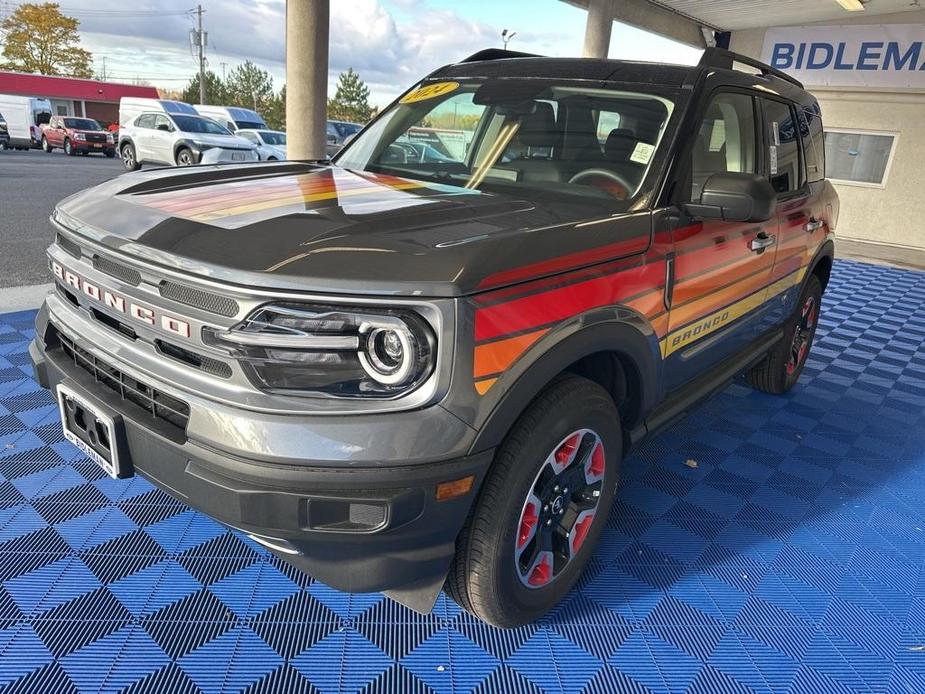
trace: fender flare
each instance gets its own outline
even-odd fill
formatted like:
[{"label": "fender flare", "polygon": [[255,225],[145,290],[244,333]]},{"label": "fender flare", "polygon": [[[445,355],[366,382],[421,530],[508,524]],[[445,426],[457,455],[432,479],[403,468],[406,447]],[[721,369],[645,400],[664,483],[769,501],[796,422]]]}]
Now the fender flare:
[{"label": "fender flare", "polygon": [[814,275],[819,264],[825,260],[833,262],[835,254],[835,245],[832,239],[828,238],[820,245],[808,266],[807,271],[802,280],[798,296],[801,295],[811,276]]},{"label": "fender flare", "polygon": [[581,359],[596,353],[611,352],[616,354],[631,367],[633,373],[626,374],[631,387],[638,389],[637,404],[632,413],[620,413],[630,419],[623,424],[626,431],[643,419],[660,398],[662,385],[662,362],[657,336],[648,321],[636,312],[624,307],[611,307],[604,309],[597,309],[575,317],[565,325],[557,327],[530,349],[511,369],[514,380],[479,428],[479,432],[470,450],[477,453],[500,445],[510,429],[531,402],[560,374]]},{"label": "fender flare", "polygon": [[[117,149],[121,151],[122,146],[127,143],[135,147],[134,141],[131,136],[126,135],[119,138]],[[136,157],[137,155],[137,146],[136,148]]]}]

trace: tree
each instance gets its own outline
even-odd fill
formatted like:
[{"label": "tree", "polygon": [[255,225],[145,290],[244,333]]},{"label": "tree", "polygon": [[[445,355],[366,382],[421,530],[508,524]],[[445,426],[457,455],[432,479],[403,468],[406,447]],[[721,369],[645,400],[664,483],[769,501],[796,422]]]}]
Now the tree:
[{"label": "tree", "polygon": [[[205,75],[206,93],[206,104],[213,105],[226,105],[227,97],[227,90],[225,85],[217,75],[211,71],[206,71]],[[190,104],[199,103],[200,94],[199,79],[199,75],[197,72],[194,76],[183,90],[179,99]]]},{"label": "tree", "polygon": [[336,92],[334,98],[328,100],[327,113],[329,119],[363,123],[367,122],[372,116],[373,110],[369,103],[369,89],[352,68],[348,68],[348,71],[341,73],[338,79]]},{"label": "tree", "polygon": [[279,92],[272,97],[268,108],[262,114],[268,125],[271,129],[278,130],[285,130],[286,124],[286,86],[284,85]]},{"label": "tree", "polygon": [[250,61],[247,61],[230,72],[225,84],[228,105],[249,108],[261,113],[267,110],[274,95],[272,78],[268,72],[260,68]]},{"label": "tree", "polygon": [[3,54],[5,61],[4,68],[22,72],[80,77],[92,77],[92,57],[90,52],[80,47],[78,32],[79,20],[63,15],[57,3],[28,3],[20,5],[9,17],[0,22],[0,33],[5,34]]}]

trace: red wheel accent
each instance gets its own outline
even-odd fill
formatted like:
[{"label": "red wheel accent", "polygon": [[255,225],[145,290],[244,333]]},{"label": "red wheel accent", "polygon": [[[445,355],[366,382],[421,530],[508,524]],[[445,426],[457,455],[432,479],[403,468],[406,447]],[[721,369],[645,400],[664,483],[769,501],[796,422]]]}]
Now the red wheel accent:
[{"label": "red wheel accent", "polygon": [[553,573],[552,558],[549,553],[543,553],[530,572],[528,580],[529,585],[533,587],[539,587],[544,585],[551,580]]},{"label": "red wheel accent", "polygon": [[590,480],[596,480],[602,478],[604,474],[606,462],[602,443],[598,442],[591,455],[588,469],[585,476]]},{"label": "red wheel accent", "polygon": [[581,439],[581,433],[577,433],[570,437],[556,450],[555,455],[556,462],[561,466],[566,465],[571,459],[577,449]]},{"label": "red wheel accent", "polygon": [[589,512],[577,520],[572,530],[572,534],[570,546],[572,556],[574,556],[580,549],[590,530],[594,517],[594,512]]},{"label": "red wheel accent", "polygon": [[520,523],[517,545],[518,549],[522,549],[531,538],[534,530],[538,521],[538,514],[539,510],[534,502],[528,502],[524,510]]}]

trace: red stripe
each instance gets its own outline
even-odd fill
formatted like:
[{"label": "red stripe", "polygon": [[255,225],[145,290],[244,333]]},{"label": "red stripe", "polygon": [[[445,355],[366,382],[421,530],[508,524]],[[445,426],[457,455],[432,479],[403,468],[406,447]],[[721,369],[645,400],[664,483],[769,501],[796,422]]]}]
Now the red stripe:
[{"label": "red stripe", "polygon": [[[644,252],[648,247],[650,240],[649,234],[642,234],[636,237],[619,242],[586,250],[497,273],[489,276],[482,280],[479,285],[480,289],[501,286],[578,268],[588,265]],[[574,227],[570,229],[563,229],[561,233],[573,235],[580,233],[582,227]]]},{"label": "red stripe", "polygon": [[647,290],[656,290],[664,278],[664,270],[661,264],[646,265],[514,300],[504,303],[479,309],[475,317],[475,340],[481,341],[549,324],[578,314],[593,308],[610,305]]}]

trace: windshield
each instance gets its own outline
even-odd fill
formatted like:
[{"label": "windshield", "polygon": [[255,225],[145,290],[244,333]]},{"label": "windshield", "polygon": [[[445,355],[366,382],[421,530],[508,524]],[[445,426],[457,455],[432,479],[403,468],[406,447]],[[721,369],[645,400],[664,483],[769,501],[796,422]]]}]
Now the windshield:
[{"label": "windshield", "polygon": [[545,197],[549,194],[627,200],[638,192],[674,107],[672,100],[655,94],[585,86],[582,82],[558,82],[542,79],[475,79],[458,82],[426,82],[404,96],[359,136],[334,162],[344,168],[458,185],[471,189],[514,193],[527,197]]},{"label": "windshield", "polygon": [[266,126],[266,124],[262,122],[256,121],[248,121],[239,119],[234,121],[235,124],[238,129],[259,129]]},{"label": "windshield", "polygon": [[171,114],[172,118],[180,131],[184,132],[193,133],[224,135],[231,135],[230,131],[216,122],[208,118],[202,117],[183,115]]},{"label": "windshield", "polygon": [[268,145],[273,145],[286,146],[286,134],[281,132],[262,130],[258,131],[264,143]]},{"label": "windshield", "polygon": [[331,121],[330,123],[335,129],[341,138],[345,138],[355,134],[361,130],[363,126],[358,124],[336,121]]},{"label": "windshield", "polygon": [[66,128],[82,130],[95,131],[101,130],[100,126],[95,120],[83,118],[64,118],[64,124]]}]

